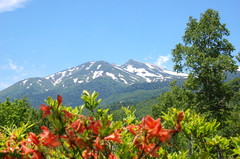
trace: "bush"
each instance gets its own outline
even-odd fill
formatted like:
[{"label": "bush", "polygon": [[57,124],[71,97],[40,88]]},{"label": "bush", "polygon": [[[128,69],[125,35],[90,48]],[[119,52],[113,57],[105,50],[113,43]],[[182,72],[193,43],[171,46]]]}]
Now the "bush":
[{"label": "bush", "polygon": [[[206,122],[205,118],[188,110],[185,113],[176,109],[169,109],[168,113],[161,117],[165,121],[161,124],[161,118],[153,119],[149,114],[140,121],[135,118],[134,109],[123,108],[126,115],[122,121],[112,121],[112,114],[108,114],[108,110],[96,109],[100,101],[95,101],[99,93],[91,93],[84,91],[82,98],[85,104],[74,109],[62,105],[62,98],[59,94],[56,101],[49,97],[47,101],[47,105],[41,105],[40,111],[43,111],[43,118],[47,118],[52,125],[52,129],[45,126],[41,127],[42,133],[37,135],[31,132],[26,133],[26,129],[30,127],[28,124],[23,124],[19,127],[6,128],[0,132],[0,157],[5,158],[32,158],[36,159],[41,158],[107,158],[111,159],[124,158],[198,158],[208,157],[212,158],[221,157],[234,157],[239,156],[239,138],[228,139],[213,135],[219,125],[216,121]],[[181,132],[183,136],[188,138],[191,143],[190,151],[182,149],[178,151],[173,152],[171,147],[175,146],[174,141]],[[82,112],[85,107],[90,110],[91,116],[83,116]]]}]

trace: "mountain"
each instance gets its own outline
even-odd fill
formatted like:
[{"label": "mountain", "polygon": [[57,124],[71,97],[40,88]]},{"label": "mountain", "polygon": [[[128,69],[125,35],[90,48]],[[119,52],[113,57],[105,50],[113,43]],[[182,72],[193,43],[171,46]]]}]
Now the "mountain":
[{"label": "mountain", "polygon": [[169,79],[174,79],[179,78],[177,79],[184,77],[184,78],[188,76],[187,75],[182,73],[177,74],[177,73],[169,71],[158,66],[147,63],[142,63],[132,59],[123,65],[119,67],[123,69],[126,71],[130,72],[135,75],[144,78],[144,81],[147,82],[154,82],[161,81],[159,82],[165,81]]},{"label": "mountain", "polygon": [[[61,71],[46,77],[42,77],[30,78],[20,81],[9,87],[1,91],[0,92],[0,101],[4,101],[8,96],[12,99],[16,98],[20,98],[25,94],[29,100],[35,107],[39,107],[44,101],[48,96],[55,97],[59,94],[63,96],[65,103],[72,106],[76,106],[81,104],[81,94],[84,89],[99,92],[99,98],[112,100],[110,96],[115,96],[115,98],[121,94],[127,93],[135,91],[144,93],[145,92],[141,90],[146,90],[152,95],[154,91],[158,93],[154,96],[156,96],[168,87],[170,82],[177,78],[180,82],[186,79],[187,75],[185,74],[178,74],[148,63],[142,63],[131,59],[121,66],[113,64],[103,61],[97,61],[87,62],[75,67]],[[149,91],[150,90],[154,90],[153,92]]]}]

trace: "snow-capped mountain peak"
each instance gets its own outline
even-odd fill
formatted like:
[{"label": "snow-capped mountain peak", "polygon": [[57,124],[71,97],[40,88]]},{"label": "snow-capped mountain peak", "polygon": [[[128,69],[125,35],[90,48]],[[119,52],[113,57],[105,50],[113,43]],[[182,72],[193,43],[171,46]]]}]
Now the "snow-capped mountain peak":
[{"label": "snow-capped mountain peak", "polygon": [[177,78],[187,77],[187,74],[178,74],[174,72],[170,71],[167,70],[156,65],[155,65],[148,63],[142,63],[135,60],[129,60],[128,62],[121,66],[121,68],[125,70],[143,78],[148,82],[165,81],[163,80]]},{"label": "snow-capped mountain peak", "polygon": [[175,79],[180,78],[178,79],[183,79],[188,76],[185,74],[178,74],[175,72],[169,71],[165,69],[155,65],[148,63],[144,63],[131,59],[122,65],[110,64],[104,61],[97,61],[87,62],[75,67],[64,70],[48,76],[41,78],[34,78],[26,79],[20,82],[19,81],[19,86],[23,86],[26,89],[38,88],[42,91],[48,91],[54,88],[54,87],[66,89],[72,87],[89,83],[95,81],[99,79],[104,80],[106,79],[111,80],[120,84],[126,85],[130,85],[138,83],[151,82],[161,82]]},{"label": "snow-capped mountain peak", "polygon": [[124,92],[126,88],[130,90],[137,88],[141,89],[146,87],[146,89],[154,89],[155,87],[159,88],[160,85],[168,85],[172,80],[177,79],[181,79],[178,81],[182,81],[188,76],[184,74],[177,74],[149,63],[145,63],[139,62],[135,60],[130,60],[122,65],[111,64],[107,62],[103,61],[97,61],[87,62],[72,68],[67,69],[45,77],[30,78],[22,80],[0,92],[0,99],[5,99],[10,93],[13,98],[21,98],[25,93],[31,101],[38,105],[45,99],[49,96],[56,96],[58,93],[66,97],[71,97],[69,102],[78,103],[80,99],[78,93],[85,89],[91,90],[95,90],[102,93],[104,97],[108,97],[114,93],[123,91]]}]

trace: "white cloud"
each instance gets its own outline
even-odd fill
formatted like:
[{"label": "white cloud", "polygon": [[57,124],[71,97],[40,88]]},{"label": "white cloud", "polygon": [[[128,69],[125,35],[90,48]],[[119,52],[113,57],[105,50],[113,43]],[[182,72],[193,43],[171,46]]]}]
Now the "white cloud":
[{"label": "white cloud", "polygon": [[10,58],[8,61],[9,63],[8,64],[11,70],[12,69],[13,70],[17,70],[17,66],[15,62],[14,64],[13,62]]},{"label": "white cloud", "polygon": [[14,63],[12,59],[8,59],[8,64],[6,65],[0,66],[0,69],[3,70],[10,70],[15,71],[19,73],[23,71],[24,69],[24,67],[22,66],[17,65],[17,63]]},{"label": "white cloud", "polygon": [[166,56],[159,56],[155,63],[155,65],[157,65],[161,67],[166,67],[162,64],[164,64],[171,59],[171,55],[170,54]]},{"label": "white cloud", "polygon": [[15,10],[15,9],[24,7],[24,6],[28,0],[0,0],[0,13],[2,12],[11,11]]},{"label": "white cloud", "polygon": [[42,65],[30,64],[26,61],[22,64],[18,63],[13,59],[8,59],[4,65],[0,66],[0,91],[6,88],[19,81],[27,78],[36,77],[38,76],[39,77],[43,76],[42,69],[42,67],[46,67],[46,65]]},{"label": "white cloud", "polygon": [[12,61],[14,60],[8,59],[8,65],[10,69],[15,71],[18,72],[22,72],[24,68],[23,66],[19,66],[15,63]]}]

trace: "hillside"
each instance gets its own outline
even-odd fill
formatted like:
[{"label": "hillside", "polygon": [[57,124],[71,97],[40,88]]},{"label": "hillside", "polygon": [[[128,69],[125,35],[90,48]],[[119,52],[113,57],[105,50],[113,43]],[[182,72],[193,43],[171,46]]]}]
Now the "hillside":
[{"label": "hillside", "polygon": [[[113,113],[114,117],[115,120],[119,120],[121,115],[124,115],[124,113],[121,107],[132,107],[136,110],[135,114],[136,116],[139,120],[144,116],[148,115],[148,114],[152,115],[152,106],[160,102],[159,99],[160,94],[166,91],[169,91],[170,87],[169,85],[168,87],[156,96],[154,97],[150,97],[146,92],[145,96],[148,96],[142,100],[138,100],[140,101],[134,100],[126,100],[127,98],[123,98],[124,100],[115,100],[115,102],[108,105],[103,106],[103,108],[109,108],[109,112],[110,111]],[[232,104],[237,104],[239,108],[239,104],[240,98],[239,99],[240,91],[240,77],[229,80],[224,84],[227,86],[232,90],[232,100],[229,102]],[[133,92],[126,95],[133,96],[132,94],[138,94],[140,92],[136,91],[138,92]],[[181,82],[179,82],[175,83],[179,86],[180,86]],[[232,77],[236,76],[237,75],[232,75]],[[119,95],[122,96],[122,94]],[[135,96],[137,97],[138,97],[137,95]],[[103,104],[104,103],[100,104],[103,105]]]}]

